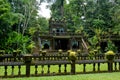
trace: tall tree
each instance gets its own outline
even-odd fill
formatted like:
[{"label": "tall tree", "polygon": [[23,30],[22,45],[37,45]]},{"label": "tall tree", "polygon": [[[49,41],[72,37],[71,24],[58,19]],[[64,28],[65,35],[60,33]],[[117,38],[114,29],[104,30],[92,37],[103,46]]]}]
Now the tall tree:
[{"label": "tall tree", "polygon": [[[85,31],[91,35],[92,35],[96,34],[90,29],[96,28],[103,29],[101,30],[108,31],[108,28],[113,28],[114,24],[113,23],[112,16],[110,12],[111,8],[115,7],[114,6],[113,3],[116,1],[112,0],[69,0],[70,2],[70,3],[65,5],[65,16],[67,17],[68,21],[68,22],[73,23],[68,25],[68,26],[75,29],[79,29],[80,26],[83,26],[84,27],[84,31]],[[117,2],[118,4],[118,1]]]},{"label": "tall tree", "polygon": [[8,49],[6,48],[10,45],[7,43],[9,35],[12,31],[13,27],[12,26],[17,23],[18,23],[18,14],[16,14],[12,12],[11,11],[11,7],[8,1],[6,0],[0,0],[0,36],[3,38],[0,38],[0,49]]},{"label": "tall tree", "polygon": [[112,30],[113,33],[115,34],[119,34],[120,36],[120,1],[119,0],[115,0],[113,3],[112,1],[113,5],[113,6],[110,11],[114,25],[113,29]]},{"label": "tall tree", "polygon": [[58,17],[63,16],[64,12],[63,14],[64,10],[63,8],[64,2],[66,0],[55,0],[51,7],[52,15],[52,17]]},{"label": "tall tree", "polygon": [[19,24],[16,24],[15,26],[20,29],[21,29],[22,34],[24,35],[28,28],[28,27],[33,26],[32,23],[29,22],[36,20],[36,18],[38,11],[37,12],[39,5],[36,0],[9,0],[10,3],[12,7],[12,11],[15,13],[19,13],[19,14],[23,15],[23,19],[21,19],[19,20]]}]

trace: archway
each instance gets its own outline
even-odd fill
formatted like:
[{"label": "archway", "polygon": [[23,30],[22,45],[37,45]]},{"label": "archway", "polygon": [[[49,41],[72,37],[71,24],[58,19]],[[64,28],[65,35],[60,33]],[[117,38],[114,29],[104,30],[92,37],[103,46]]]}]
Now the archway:
[{"label": "archway", "polygon": [[44,49],[49,49],[49,46],[46,42],[44,45]]}]

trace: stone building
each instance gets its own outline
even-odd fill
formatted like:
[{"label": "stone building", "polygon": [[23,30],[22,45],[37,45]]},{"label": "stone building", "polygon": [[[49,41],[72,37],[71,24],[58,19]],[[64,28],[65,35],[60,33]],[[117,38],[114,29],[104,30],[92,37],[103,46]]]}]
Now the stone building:
[{"label": "stone building", "polygon": [[73,50],[82,49],[80,50],[84,50],[86,49],[87,51],[87,46],[84,39],[83,40],[83,36],[82,34],[78,34],[72,33],[68,31],[66,26],[65,24],[65,20],[64,18],[60,19],[58,19],[50,18],[49,23],[49,32],[47,33],[41,33],[39,37],[40,37],[41,41],[42,49],[51,50],[52,50],[52,51],[61,49],[65,51],[68,50],[72,49]]}]

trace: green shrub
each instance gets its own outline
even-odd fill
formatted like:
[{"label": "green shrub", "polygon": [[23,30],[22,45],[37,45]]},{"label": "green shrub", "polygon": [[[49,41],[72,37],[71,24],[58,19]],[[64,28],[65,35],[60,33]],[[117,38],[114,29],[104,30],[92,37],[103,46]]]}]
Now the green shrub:
[{"label": "green shrub", "polygon": [[109,40],[107,44],[107,48],[106,46],[105,51],[107,51],[111,50],[115,52],[117,51],[117,48],[113,42]]},{"label": "green shrub", "polygon": [[77,59],[77,57],[76,52],[72,51],[71,51],[68,56],[69,56],[69,60],[71,60],[72,61]]},{"label": "green shrub", "polygon": [[62,54],[63,50],[61,49],[59,49],[58,52],[60,54]]},{"label": "green shrub", "polygon": [[47,53],[47,51],[45,50],[42,51],[42,56],[45,56]]},{"label": "green shrub", "polygon": [[109,60],[113,60],[115,55],[115,53],[114,52],[110,50],[111,51],[107,51],[105,54],[106,58]]}]

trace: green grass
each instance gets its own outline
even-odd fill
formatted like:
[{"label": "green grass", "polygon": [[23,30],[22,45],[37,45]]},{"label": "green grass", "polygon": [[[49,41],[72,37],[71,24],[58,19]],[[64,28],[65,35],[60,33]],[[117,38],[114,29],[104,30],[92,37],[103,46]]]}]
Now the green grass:
[{"label": "green grass", "polygon": [[4,80],[119,80],[120,78],[119,74],[120,76],[120,72],[114,72],[112,73],[101,73],[97,74],[99,73],[93,74],[85,74],[73,75],[59,76],[54,76],[40,77],[36,77],[22,78],[13,78],[1,79]]}]

